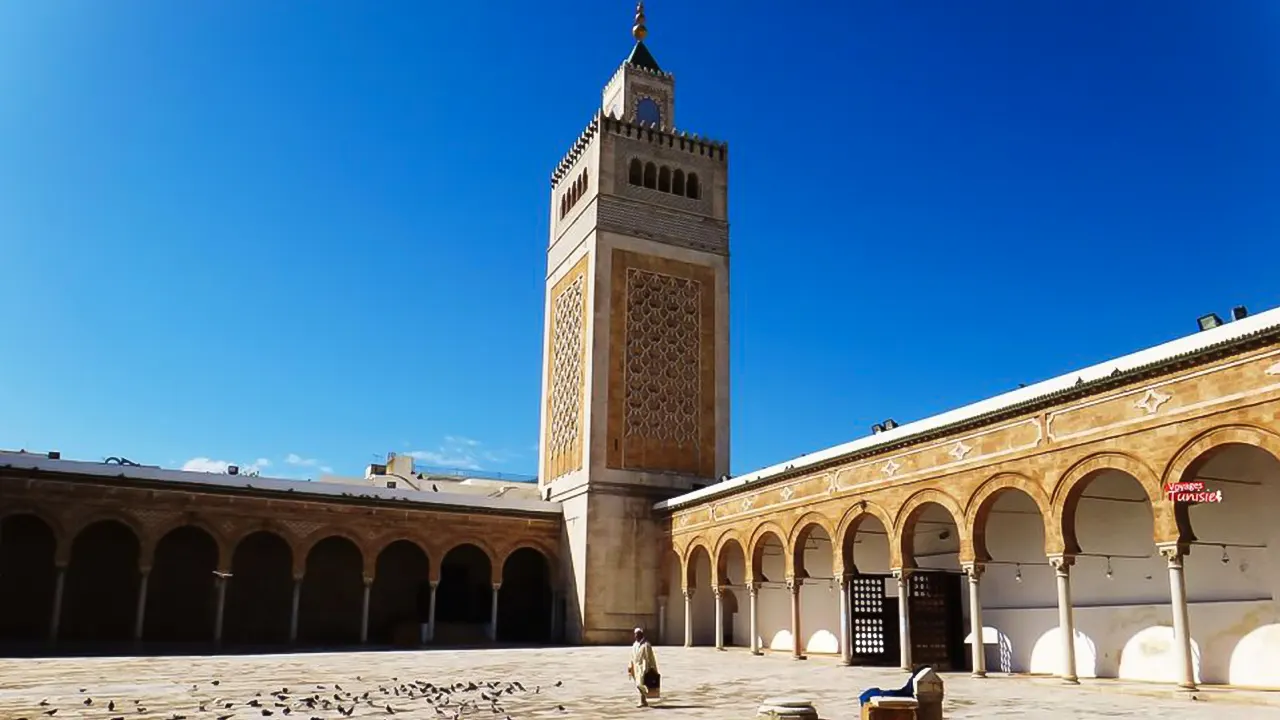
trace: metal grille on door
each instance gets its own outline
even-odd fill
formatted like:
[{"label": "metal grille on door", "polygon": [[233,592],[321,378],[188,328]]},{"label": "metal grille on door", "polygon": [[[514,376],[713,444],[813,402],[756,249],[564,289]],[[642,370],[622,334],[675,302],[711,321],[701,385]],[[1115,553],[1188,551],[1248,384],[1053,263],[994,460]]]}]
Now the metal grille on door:
[{"label": "metal grille on door", "polygon": [[868,661],[881,661],[888,653],[885,632],[886,623],[885,612],[885,576],[873,576],[857,575],[850,578],[851,651],[853,658]]},{"label": "metal grille on door", "polygon": [[950,633],[949,618],[951,614],[945,584],[950,578],[943,574],[916,572],[909,577],[909,593],[910,631],[912,643],[912,660],[915,665],[930,665],[936,670],[951,670],[951,659],[948,644]]}]

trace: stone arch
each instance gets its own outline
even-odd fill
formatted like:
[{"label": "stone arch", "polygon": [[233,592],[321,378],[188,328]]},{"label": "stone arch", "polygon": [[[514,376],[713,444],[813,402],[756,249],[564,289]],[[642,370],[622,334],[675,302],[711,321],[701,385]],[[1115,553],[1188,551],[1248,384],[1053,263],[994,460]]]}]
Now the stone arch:
[{"label": "stone arch", "polygon": [[671,193],[671,172],[670,168],[664,165],[659,169],[658,186],[658,191]]},{"label": "stone arch", "polygon": [[1179,449],[1166,467],[1161,479],[1161,488],[1172,482],[1179,482],[1194,464],[1216,448],[1227,445],[1250,445],[1264,450],[1280,462],[1280,435],[1251,425],[1228,425],[1213,428],[1198,434]]},{"label": "stone arch", "polygon": [[218,550],[218,570],[228,570],[231,559],[232,546],[228,543],[224,533],[212,523],[201,517],[192,516],[177,519],[159,526],[154,533],[155,542],[157,546],[167,535],[183,527],[190,526],[204,531],[214,540]]},{"label": "stone arch", "polygon": [[77,537],[87,529],[100,522],[107,521],[117,522],[128,528],[135,536],[139,544],[139,565],[149,567],[156,540],[139,519],[131,513],[119,511],[108,510],[94,512],[77,519],[71,527],[67,535],[66,550],[69,552]]},{"label": "stone arch", "polygon": [[53,534],[55,542],[55,564],[65,566],[69,559],[70,547],[75,534],[66,531],[67,526],[61,517],[33,504],[17,503],[0,509],[0,526],[6,518],[24,515],[29,515],[39,519],[49,527]]},{"label": "stone arch", "polygon": [[960,544],[959,558],[962,563],[972,561],[972,550],[965,529],[964,513],[958,502],[949,494],[937,489],[930,488],[921,490],[910,496],[900,508],[895,519],[894,526],[895,537],[892,543],[900,568],[915,568],[916,564],[913,555],[913,534],[919,515],[927,505],[933,504],[941,507],[948,512],[956,526]]},{"label": "stone arch", "polygon": [[[501,565],[499,561],[500,556],[488,542],[475,537],[471,538],[455,540],[447,545],[441,546],[438,557],[441,561],[432,565],[433,580],[439,580],[438,569],[448,555],[454,550],[466,545],[472,545],[480,549],[488,558],[490,564],[491,582],[496,583],[501,582]],[[429,557],[436,557],[430,554]]]},{"label": "stone arch", "polygon": [[[864,519],[871,517],[879,520],[886,532],[892,537],[895,531],[894,520],[880,504],[865,500],[859,500],[843,514],[837,525],[833,545],[837,549],[834,570],[837,576],[850,571],[849,563],[852,559],[852,546],[859,527]],[[891,542],[889,546],[890,554],[889,563],[891,567],[900,567],[900,559],[897,555],[895,544]]]},{"label": "stone arch", "polygon": [[72,642],[125,642],[133,635],[143,548],[144,536],[139,536],[136,527],[111,513],[102,513],[79,525],[71,544],[70,562],[67,567],[62,612],[62,637]]},{"label": "stone arch", "polygon": [[744,564],[744,571],[749,572],[747,560],[746,547],[736,531],[728,530],[720,535],[716,542],[713,557],[713,585],[729,585],[728,568],[730,557],[728,550],[735,546],[742,555]]},{"label": "stone arch", "polygon": [[691,199],[700,199],[700,189],[698,175],[695,173],[691,172],[687,174],[686,183],[686,196]]},{"label": "stone arch", "polygon": [[350,530],[336,526],[326,526],[309,534],[300,540],[296,547],[294,555],[294,571],[296,576],[305,572],[307,558],[315,547],[321,542],[331,537],[340,537],[349,541],[356,547],[360,554],[364,577],[372,577],[376,569],[376,561],[377,555],[368,552],[365,540]]},{"label": "stone arch", "polygon": [[436,562],[437,558],[432,547],[420,537],[414,534],[398,533],[392,533],[380,536],[368,544],[367,548],[369,553],[375,560],[391,545],[401,541],[410,543],[418,548],[427,558],[429,562]]},{"label": "stone arch", "polygon": [[707,556],[710,571],[714,577],[715,568],[712,548],[703,536],[699,535],[691,540],[688,545],[683,559],[682,570],[683,589],[692,589],[696,587],[696,573],[694,560],[698,551],[702,550]]},{"label": "stone arch", "polygon": [[788,533],[771,521],[765,521],[753,530],[747,549],[748,571],[748,582],[760,582],[762,575],[763,547],[769,535],[773,535],[783,549],[784,554],[786,553]]},{"label": "stone arch", "polygon": [[673,173],[672,188],[672,193],[683,196],[685,193],[685,175],[682,169],[677,168]]},{"label": "stone arch", "polygon": [[656,189],[657,183],[657,167],[655,163],[651,162],[647,162],[644,167],[643,183],[643,187],[651,189]]},{"label": "stone arch", "polygon": [[628,180],[631,185],[639,186],[643,184],[643,167],[641,161],[637,158],[631,158],[629,165],[629,173]]},{"label": "stone arch", "polygon": [[554,580],[558,577],[559,567],[557,554],[541,541],[530,539],[525,539],[514,543],[507,547],[498,562],[500,574],[501,568],[505,566],[508,559],[516,552],[523,549],[530,549],[539,552],[547,563],[548,571],[554,586]]},{"label": "stone arch", "polygon": [[987,562],[991,560],[986,544],[985,534],[990,512],[999,497],[1009,492],[1019,492],[1029,497],[1038,507],[1044,528],[1044,542],[1046,554],[1054,554],[1061,546],[1061,538],[1056,536],[1050,522],[1053,515],[1052,503],[1041,485],[1025,475],[1012,472],[1001,472],[989,478],[970,496],[964,517],[965,533],[972,544],[974,559],[980,562]]},{"label": "stone arch", "polygon": [[804,561],[804,547],[814,529],[821,529],[827,536],[834,549],[835,532],[827,518],[819,513],[815,512],[808,512],[794,523],[787,539],[787,559],[786,576],[795,577],[799,571],[803,569]]},{"label": "stone arch", "polygon": [[1126,454],[1115,452],[1103,452],[1091,455],[1077,462],[1066,471],[1056,484],[1052,496],[1053,519],[1046,525],[1046,537],[1051,535],[1062,538],[1061,548],[1047,548],[1050,554],[1061,552],[1072,554],[1081,552],[1075,533],[1075,517],[1080,497],[1085,487],[1102,471],[1111,470],[1122,472],[1135,479],[1148,497],[1153,517],[1155,543],[1176,542],[1190,542],[1191,538],[1183,536],[1182,527],[1188,527],[1185,508],[1175,511],[1172,503],[1163,502],[1163,491],[1158,477],[1146,464]]}]

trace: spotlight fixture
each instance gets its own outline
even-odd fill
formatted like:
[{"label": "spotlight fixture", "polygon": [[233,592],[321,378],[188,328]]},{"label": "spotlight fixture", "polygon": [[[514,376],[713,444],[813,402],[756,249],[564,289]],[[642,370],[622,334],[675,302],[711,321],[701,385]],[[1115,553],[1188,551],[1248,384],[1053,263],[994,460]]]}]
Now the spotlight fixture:
[{"label": "spotlight fixture", "polygon": [[1016,564],[1016,572],[1014,578],[1016,582],[1021,583],[1023,579],[1021,571],[1020,564]]},{"label": "spotlight fixture", "polygon": [[1106,559],[1106,568],[1105,577],[1109,580],[1113,578],[1113,572],[1111,564],[1111,559],[1109,555]]},{"label": "spotlight fixture", "polygon": [[1228,555],[1226,545],[1222,546],[1223,552],[1221,559],[1222,564],[1226,565],[1230,563],[1230,559]]},{"label": "spotlight fixture", "polygon": [[1210,313],[1199,318],[1198,319],[1198,324],[1201,331],[1209,330],[1221,326],[1223,323],[1222,319],[1215,313]]},{"label": "spotlight fixture", "polygon": [[883,426],[886,431],[892,430],[899,426],[897,422],[891,418],[884,421]]},{"label": "spotlight fixture", "polygon": [[872,426],[872,434],[879,434],[883,432],[885,428],[882,424],[878,423]]},{"label": "spotlight fixture", "polygon": [[1232,309],[1232,319],[1236,321],[1244,319],[1248,316],[1248,309],[1242,305],[1241,306],[1237,306]]}]

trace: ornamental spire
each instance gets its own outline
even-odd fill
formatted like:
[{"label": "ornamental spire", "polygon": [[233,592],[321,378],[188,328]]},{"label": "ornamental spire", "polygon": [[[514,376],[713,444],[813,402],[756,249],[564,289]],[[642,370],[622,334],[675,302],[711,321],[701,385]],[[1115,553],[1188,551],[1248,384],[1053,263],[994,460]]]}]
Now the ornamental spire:
[{"label": "ornamental spire", "polygon": [[637,42],[643,42],[647,36],[647,31],[643,0],[639,0],[637,4],[632,32],[633,36]]}]

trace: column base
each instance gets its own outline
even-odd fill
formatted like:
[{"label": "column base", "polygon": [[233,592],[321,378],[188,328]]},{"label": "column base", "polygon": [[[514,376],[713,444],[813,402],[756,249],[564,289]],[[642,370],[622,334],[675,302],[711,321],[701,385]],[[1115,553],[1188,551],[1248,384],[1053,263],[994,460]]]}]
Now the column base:
[{"label": "column base", "polygon": [[758,650],[752,650],[750,654],[754,656],[763,656],[764,654],[762,651]]},{"label": "column base", "polygon": [[793,655],[791,659],[799,661],[803,660],[807,660],[807,656],[803,655]]},{"label": "column base", "polygon": [[840,663],[841,666],[849,667],[854,665],[855,664],[851,661],[853,660],[848,660],[842,659]]},{"label": "column base", "polygon": [[976,679],[984,679],[987,677],[987,673],[984,671],[976,671],[971,673],[971,676]]},{"label": "column base", "polygon": [[1198,687],[1194,684],[1184,684],[1180,683],[1177,688],[1177,692],[1182,693],[1192,693],[1198,691]]},{"label": "column base", "polygon": [[1070,677],[1062,677],[1060,678],[1064,684],[1073,685],[1080,685],[1079,681],[1077,677],[1072,676]]},{"label": "column base", "polygon": [[716,648],[717,651],[723,652],[727,651],[726,647],[722,646]]}]

